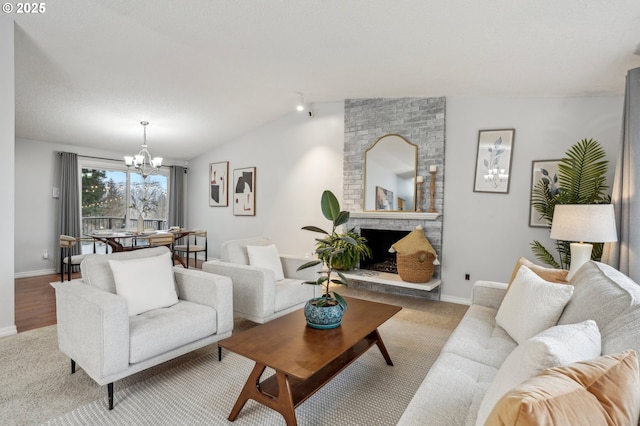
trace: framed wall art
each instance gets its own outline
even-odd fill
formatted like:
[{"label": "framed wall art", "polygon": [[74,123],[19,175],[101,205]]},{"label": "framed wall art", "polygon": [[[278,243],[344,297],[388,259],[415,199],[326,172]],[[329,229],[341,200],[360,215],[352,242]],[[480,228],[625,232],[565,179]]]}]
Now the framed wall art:
[{"label": "framed wall art", "polygon": [[233,207],[234,215],[241,216],[255,216],[255,201],[256,189],[255,185],[256,181],[256,167],[250,167],[248,168],[234,169],[233,178],[233,186],[234,190]]},{"label": "framed wall art", "polygon": [[209,205],[212,207],[224,207],[228,206],[228,187],[229,161],[223,161],[225,162],[211,163],[209,166]]},{"label": "framed wall art", "polygon": [[391,191],[383,188],[379,186],[376,186],[376,206],[375,210],[394,210],[394,193]]},{"label": "framed wall art", "polygon": [[515,129],[499,129],[497,130],[480,130],[478,136],[478,142],[475,173],[474,192],[508,193],[509,189],[512,156],[515,133]]},{"label": "framed wall art", "polygon": [[542,217],[541,213],[536,210],[535,205],[537,199],[542,196],[547,190],[553,194],[557,194],[558,190],[558,166],[561,160],[534,160],[532,163],[530,197],[529,222],[529,227],[550,227],[546,218]]}]

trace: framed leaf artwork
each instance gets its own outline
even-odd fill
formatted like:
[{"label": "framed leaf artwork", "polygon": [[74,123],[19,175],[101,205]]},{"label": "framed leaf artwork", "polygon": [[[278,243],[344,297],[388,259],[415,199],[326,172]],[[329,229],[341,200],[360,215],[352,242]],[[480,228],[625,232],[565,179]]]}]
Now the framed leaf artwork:
[{"label": "framed leaf artwork", "polygon": [[512,154],[515,134],[515,129],[500,129],[496,130],[479,130],[475,173],[474,192],[508,193],[510,180]]}]

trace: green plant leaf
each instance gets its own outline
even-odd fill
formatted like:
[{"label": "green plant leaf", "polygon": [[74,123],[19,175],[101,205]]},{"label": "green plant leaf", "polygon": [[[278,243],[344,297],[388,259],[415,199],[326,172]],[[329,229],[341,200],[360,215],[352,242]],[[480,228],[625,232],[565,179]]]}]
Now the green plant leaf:
[{"label": "green plant leaf", "polygon": [[555,259],[553,255],[551,255],[545,247],[538,241],[535,241],[529,245],[531,245],[531,249],[535,256],[540,260],[546,264],[550,265],[555,268],[560,268],[560,266]]},{"label": "green plant leaf", "polygon": [[335,219],[333,223],[334,227],[335,227],[339,226],[348,222],[350,217],[350,213],[346,211],[340,211]]},{"label": "green plant leaf", "polygon": [[334,222],[340,213],[340,208],[338,200],[332,192],[328,190],[325,190],[322,195],[321,200],[321,207],[324,217],[333,222]]},{"label": "green plant leaf", "polygon": [[297,272],[298,271],[312,267],[322,263],[322,261],[320,260],[315,260],[304,263],[297,268]]},{"label": "green plant leaf", "polygon": [[305,226],[301,228],[304,230],[306,230],[321,233],[328,235],[329,235],[329,233],[322,229],[318,227],[314,226]]},{"label": "green plant leaf", "polygon": [[341,272],[340,271],[336,271],[338,275],[342,281],[342,285],[348,286],[350,283],[349,279]]},{"label": "green plant leaf", "polygon": [[333,292],[333,295],[336,300],[337,300],[338,304],[342,307],[343,311],[347,309],[347,303],[345,299],[342,296],[335,292]]}]

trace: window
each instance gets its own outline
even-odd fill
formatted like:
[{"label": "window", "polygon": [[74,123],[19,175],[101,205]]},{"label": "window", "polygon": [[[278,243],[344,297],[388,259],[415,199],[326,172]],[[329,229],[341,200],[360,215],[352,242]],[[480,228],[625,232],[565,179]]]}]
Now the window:
[{"label": "window", "polygon": [[144,227],[158,230],[167,229],[168,213],[168,183],[169,172],[168,168],[162,168],[158,174],[149,176],[144,180],[140,174],[126,168],[125,164],[120,165],[113,162],[90,159],[81,159],[80,164],[81,170],[82,230],[84,235],[100,229],[110,229],[116,231],[132,230],[137,228],[137,218],[142,215],[144,222]]}]

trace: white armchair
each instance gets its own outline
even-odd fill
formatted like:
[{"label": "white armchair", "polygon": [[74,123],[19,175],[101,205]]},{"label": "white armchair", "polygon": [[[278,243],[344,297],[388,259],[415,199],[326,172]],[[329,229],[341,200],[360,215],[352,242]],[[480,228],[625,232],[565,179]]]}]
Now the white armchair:
[{"label": "white armchair", "polygon": [[221,246],[221,260],[212,260],[203,263],[202,270],[231,278],[233,289],[233,305],[234,313],[257,323],[264,323],[303,307],[307,300],[321,295],[321,286],[302,284],[304,281],[317,280],[319,268],[310,268],[300,271],[296,271],[299,266],[310,260],[306,258],[283,255],[279,255],[280,261],[284,275],[284,279],[276,280],[276,274],[272,269],[250,265],[247,246],[268,246],[272,244],[266,237],[226,241]]},{"label": "white armchair", "polygon": [[[71,358],[71,371],[75,372],[76,363],[99,385],[108,384],[109,409],[113,409],[113,382],[153,366],[230,336],[233,328],[232,294],[231,279],[195,270],[172,266],[171,252],[166,246],[146,249],[88,257],[81,263],[82,279],[61,283],[53,283],[56,292],[57,324],[59,349]],[[135,305],[129,295],[122,292],[121,270],[115,269],[113,260],[127,268],[132,268],[155,278],[161,268],[161,280],[153,280],[148,284],[152,294],[148,298],[154,298],[159,291],[157,281],[164,281],[162,288],[175,289],[169,306],[155,308],[132,315],[132,309]],[[131,288],[138,292],[137,281]],[[154,263],[162,266],[149,270]]]}]

